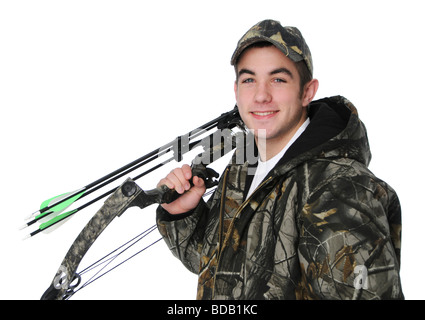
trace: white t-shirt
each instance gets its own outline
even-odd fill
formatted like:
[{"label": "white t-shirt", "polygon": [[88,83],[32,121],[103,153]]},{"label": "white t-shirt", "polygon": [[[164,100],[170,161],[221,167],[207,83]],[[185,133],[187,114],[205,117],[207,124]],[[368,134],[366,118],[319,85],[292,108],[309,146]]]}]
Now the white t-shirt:
[{"label": "white t-shirt", "polygon": [[270,171],[278,162],[281,159],[288,149],[304,131],[311,121],[308,117],[284,148],[276,155],[272,158],[266,161],[261,161],[261,159],[258,159],[258,163],[256,171],[248,193],[247,199],[257,187],[263,180]]}]

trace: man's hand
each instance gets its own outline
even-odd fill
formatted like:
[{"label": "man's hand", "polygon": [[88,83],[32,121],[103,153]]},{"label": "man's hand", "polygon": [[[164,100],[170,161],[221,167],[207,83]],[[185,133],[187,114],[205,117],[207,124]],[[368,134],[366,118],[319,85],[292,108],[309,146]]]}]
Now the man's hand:
[{"label": "man's hand", "polygon": [[177,193],[181,194],[178,199],[168,204],[160,204],[164,209],[171,214],[179,214],[187,212],[195,208],[198,204],[206,189],[204,180],[196,176],[194,176],[192,180],[193,186],[191,186],[190,181],[192,177],[192,171],[190,165],[184,164],[181,168],[177,168],[172,171],[164,178],[159,181],[158,186],[165,185],[170,189],[174,189]]}]

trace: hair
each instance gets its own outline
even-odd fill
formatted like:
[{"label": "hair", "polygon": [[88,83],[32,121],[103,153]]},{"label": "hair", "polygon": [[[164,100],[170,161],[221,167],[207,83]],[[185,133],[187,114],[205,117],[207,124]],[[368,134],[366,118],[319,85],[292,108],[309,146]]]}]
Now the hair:
[{"label": "hair", "polygon": [[[295,63],[296,68],[300,77],[300,96],[302,96],[304,89],[305,85],[313,79],[312,75],[309,70],[305,61],[303,59],[302,61],[296,62]],[[244,49],[238,57],[234,65],[236,77],[236,81],[238,81],[238,64],[240,59],[244,53],[248,50],[252,48],[262,48],[274,46],[273,44],[267,41],[261,41],[251,45]]]}]

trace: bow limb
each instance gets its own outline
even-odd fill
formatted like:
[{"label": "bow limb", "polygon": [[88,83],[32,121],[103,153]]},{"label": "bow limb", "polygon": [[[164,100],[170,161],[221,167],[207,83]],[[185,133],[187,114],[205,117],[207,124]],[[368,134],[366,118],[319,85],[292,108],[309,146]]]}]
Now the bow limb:
[{"label": "bow limb", "polygon": [[[175,200],[179,195],[174,190],[170,190],[167,186],[163,185],[151,190],[143,191],[133,180],[129,178],[107,199],[101,209],[97,212],[80,233],[68,251],[59,268],[50,286],[45,292],[41,298],[43,300],[63,300],[73,295],[74,289],[80,284],[80,278],[76,271],[81,261],[86,253],[94,242],[102,232],[116,216],[120,216],[126,209],[133,206],[137,206],[142,209],[154,203],[168,203]],[[214,179],[219,175],[214,171],[201,163],[192,165],[193,173],[203,178],[208,188],[218,184]],[[73,284],[76,280],[77,284]]]},{"label": "bow limb", "polygon": [[[76,271],[81,261],[86,253],[94,242],[102,232],[116,216],[120,216],[126,209],[134,205],[134,201],[142,191],[131,179],[127,179],[105,202],[101,208],[93,217],[79,234],[63,260],[50,286],[45,292],[41,298],[43,300],[61,300],[72,295],[73,289],[79,284],[79,277]],[[77,280],[77,284],[71,284]]]}]

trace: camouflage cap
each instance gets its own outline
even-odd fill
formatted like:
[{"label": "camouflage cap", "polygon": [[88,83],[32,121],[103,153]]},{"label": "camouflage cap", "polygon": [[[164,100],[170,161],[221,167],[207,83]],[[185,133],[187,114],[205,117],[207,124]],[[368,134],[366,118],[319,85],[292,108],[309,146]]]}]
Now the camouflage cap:
[{"label": "camouflage cap", "polygon": [[311,53],[300,31],[295,27],[283,27],[278,21],[272,20],[265,20],[258,23],[249,29],[239,41],[237,47],[232,56],[231,61],[231,65],[235,65],[241,53],[249,46],[257,42],[266,41],[271,43],[279,49],[294,62],[298,62],[304,60],[311,74],[313,74],[313,67]]}]

